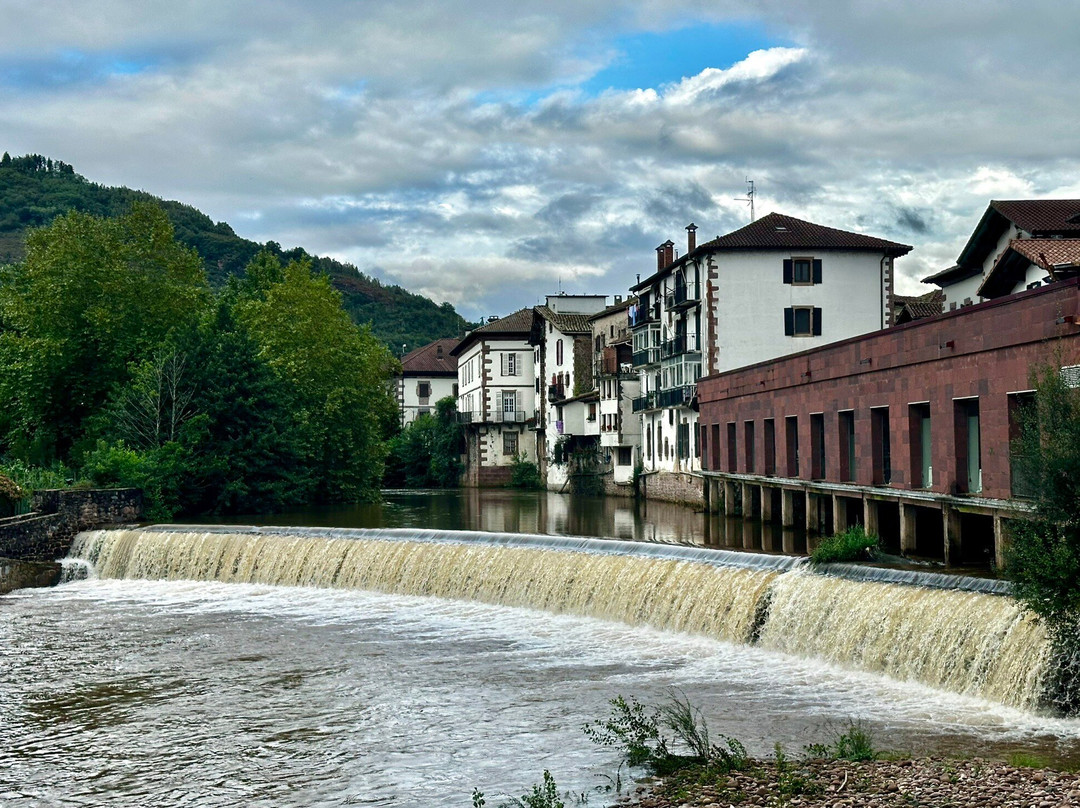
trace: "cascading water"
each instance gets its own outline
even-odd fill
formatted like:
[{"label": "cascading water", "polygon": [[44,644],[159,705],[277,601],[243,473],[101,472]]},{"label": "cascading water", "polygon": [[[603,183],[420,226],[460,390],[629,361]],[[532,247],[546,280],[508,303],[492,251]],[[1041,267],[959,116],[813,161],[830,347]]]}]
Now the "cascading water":
[{"label": "cascading water", "polygon": [[811,573],[801,559],[671,546],[556,537],[436,531],[158,527],[140,530],[97,531],[79,534],[71,554],[92,564],[100,578],[186,579],[369,590],[398,594],[423,595],[547,610],[701,635],[811,657],[1027,709],[1039,708],[1050,659],[1050,646],[1043,627],[1010,598],[970,591],[953,591],[890,583],[851,580]]}]

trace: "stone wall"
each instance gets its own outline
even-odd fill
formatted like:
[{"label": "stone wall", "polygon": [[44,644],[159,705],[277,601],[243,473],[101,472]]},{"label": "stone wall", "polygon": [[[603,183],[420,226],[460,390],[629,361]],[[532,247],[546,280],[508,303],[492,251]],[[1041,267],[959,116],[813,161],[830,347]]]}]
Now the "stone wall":
[{"label": "stone wall", "polygon": [[134,522],[141,518],[143,506],[142,492],[137,489],[66,489],[37,491],[33,494],[30,514],[0,520],[0,558],[36,561],[49,561],[66,555],[76,534],[81,531],[113,524]]},{"label": "stone wall", "polygon": [[701,476],[683,472],[655,472],[642,475],[640,479],[640,483],[644,497],[651,500],[658,500],[695,506],[704,504],[703,482]]},{"label": "stone wall", "polygon": [[56,562],[19,561],[7,559],[0,559],[0,596],[18,589],[55,586],[59,581],[61,576],[61,565]]}]

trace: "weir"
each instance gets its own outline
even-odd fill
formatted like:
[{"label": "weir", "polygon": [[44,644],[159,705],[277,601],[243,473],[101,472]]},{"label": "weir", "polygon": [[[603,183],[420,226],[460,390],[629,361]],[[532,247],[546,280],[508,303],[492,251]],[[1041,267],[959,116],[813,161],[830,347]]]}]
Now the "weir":
[{"label": "weir", "polygon": [[977,583],[945,590],[945,576],[908,572],[900,582],[850,579],[879,573],[887,580],[893,571],[854,572],[840,564],[821,575],[799,558],[668,545],[553,536],[399,529],[253,528],[219,526],[158,526],[144,529],[87,531],[77,536],[70,555],[85,562],[102,578],[182,579],[355,589],[469,600],[586,616],[765,647],[1031,710],[1041,708],[1051,665],[1051,647],[1043,625],[1010,597],[970,589],[991,586]]}]

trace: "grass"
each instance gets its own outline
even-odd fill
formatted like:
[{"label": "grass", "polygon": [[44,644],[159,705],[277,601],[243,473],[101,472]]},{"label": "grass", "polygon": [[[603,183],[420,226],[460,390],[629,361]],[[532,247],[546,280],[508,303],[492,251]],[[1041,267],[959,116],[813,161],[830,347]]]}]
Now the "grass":
[{"label": "grass", "polygon": [[879,540],[877,536],[867,534],[861,526],[855,526],[841,533],[822,539],[811,555],[811,563],[818,564],[872,559],[874,552],[879,548]]}]

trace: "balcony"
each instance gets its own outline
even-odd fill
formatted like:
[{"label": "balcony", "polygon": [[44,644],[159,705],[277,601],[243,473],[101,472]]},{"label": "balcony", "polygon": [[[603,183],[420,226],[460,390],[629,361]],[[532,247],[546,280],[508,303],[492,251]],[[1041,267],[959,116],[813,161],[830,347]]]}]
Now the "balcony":
[{"label": "balcony", "polygon": [[525,423],[527,419],[525,411],[521,410],[519,411],[498,411],[492,414],[491,418],[485,418],[484,414],[479,412],[466,411],[457,413],[458,423],[464,424],[485,423]]},{"label": "balcony", "polygon": [[676,311],[692,307],[700,301],[698,286],[697,282],[689,282],[675,286],[673,291],[666,295],[666,306],[668,310]]},{"label": "balcony", "polygon": [[474,422],[474,413],[470,411],[459,411],[457,414],[457,419],[459,423],[464,424],[469,424]]},{"label": "balcony", "polygon": [[662,408],[681,406],[688,406],[695,392],[696,385],[686,385],[670,389],[660,391],[658,397],[658,406]]},{"label": "balcony", "polygon": [[526,420],[526,412],[522,410],[518,410],[516,411],[504,411],[497,413],[495,418],[493,420],[497,422],[508,423],[524,423]]},{"label": "balcony", "polygon": [[564,384],[560,383],[558,384],[553,384],[548,386],[548,400],[553,403],[563,401],[566,397]]},{"label": "balcony", "polygon": [[674,338],[663,343],[662,348],[662,357],[665,359],[689,353],[700,353],[700,348],[697,334],[689,335],[678,335]]},{"label": "balcony", "polygon": [[634,368],[639,368],[659,364],[661,357],[661,350],[660,346],[653,346],[640,351],[635,351],[632,355],[632,363]]},{"label": "balcony", "polygon": [[643,412],[648,410],[655,409],[659,406],[657,402],[657,394],[654,392],[650,392],[642,396],[632,400],[632,411],[635,413]]}]

